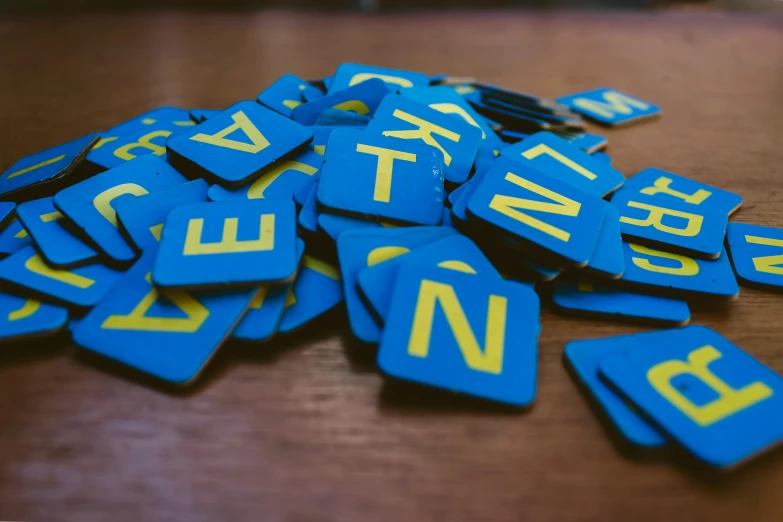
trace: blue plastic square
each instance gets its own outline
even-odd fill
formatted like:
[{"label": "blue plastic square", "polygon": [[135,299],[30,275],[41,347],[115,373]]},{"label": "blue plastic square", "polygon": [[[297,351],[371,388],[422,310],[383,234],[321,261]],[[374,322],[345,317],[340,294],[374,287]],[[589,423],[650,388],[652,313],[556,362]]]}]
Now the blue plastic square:
[{"label": "blue plastic square", "polygon": [[259,103],[287,117],[290,117],[291,111],[305,101],[305,95],[314,100],[323,96],[323,92],[314,87],[304,80],[292,74],[284,74],[258,95],[257,100]]},{"label": "blue plastic square", "polygon": [[56,306],[42,303],[36,300],[17,296],[0,291],[0,343],[12,342],[25,338],[39,338],[59,332],[65,325],[68,319],[67,309]]},{"label": "blue plastic square", "polygon": [[153,271],[153,282],[163,287],[206,287],[247,286],[289,281],[293,276],[297,268],[295,207],[292,201],[265,199],[236,202],[198,203],[177,207],[170,212],[165,222],[157,259]]},{"label": "blue plastic square", "polygon": [[581,149],[585,152],[595,157],[596,152],[605,148],[608,144],[608,140],[606,137],[594,134],[586,133],[567,134],[557,134],[572,145]]},{"label": "blue plastic square", "polygon": [[623,239],[632,242],[704,259],[713,259],[720,255],[728,223],[728,215],[723,211],[706,206],[690,207],[685,204],[663,203],[660,198],[646,195],[630,190],[620,190],[613,196],[612,201],[620,213],[620,226]]},{"label": "blue plastic square", "polygon": [[351,332],[361,341],[367,343],[379,342],[380,337],[380,328],[357,292],[356,278],[363,269],[382,263],[394,257],[405,254],[418,247],[457,233],[454,229],[446,227],[407,227],[409,228],[389,229],[375,228],[370,230],[362,229],[345,231],[337,237],[337,250]]},{"label": "blue plastic square", "polygon": [[227,186],[235,186],[248,182],[274,167],[302,148],[312,140],[313,135],[310,130],[271,110],[251,101],[242,101],[191,129],[178,134],[167,141],[169,161],[183,172],[190,172],[195,177],[204,177]]},{"label": "blue plastic square", "polygon": [[205,202],[209,184],[201,178],[190,182],[173,186],[134,198],[120,198],[114,205],[118,220],[124,231],[136,247],[141,251],[153,246],[157,249],[161,236],[164,222],[172,208],[191,203]]},{"label": "blue plastic square", "polygon": [[387,319],[396,285],[397,277],[403,265],[411,264],[436,266],[488,278],[493,277],[500,278],[500,274],[473,241],[464,236],[458,234],[418,247],[408,254],[391,259],[386,262],[361,270],[357,277],[357,284],[363,296],[370,305],[375,317],[383,324]]},{"label": "blue plastic square", "polygon": [[332,108],[356,112],[360,115],[372,116],[384,98],[392,92],[382,80],[372,79],[349,88],[328,94],[315,100],[297,106],[291,113],[291,119],[303,125],[313,125],[324,110]]},{"label": "blue plastic square", "polygon": [[[95,133],[26,157],[16,162],[0,176],[0,196],[9,195],[18,199],[20,193],[40,191],[37,185],[51,183],[65,177],[82,162],[88,152],[98,141],[99,136]],[[38,198],[52,194],[40,193]]]},{"label": "blue plastic square", "polygon": [[55,207],[53,203],[53,198],[49,197],[22,203],[17,209],[17,216],[34,241],[40,252],[49,264],[57,268],[65,269],[92,263],[98,261],[98,252],[67,230],[61,222],[64,217]]},{"label": "blue plastic square", "polygon": [[150,274],[156,253],[152,248],[126,273],[114,290],[80,322],[73,333],[74,342],[81,347],[160,379],[178,385],[187,385],[195,379],[242,317],[258,289],[254,288],[221,293],[211,292],[187,293],[180,290],[160,291],[151,283]]},{"label": "blue plastic square", "polygon": [[336,241],[340,234],[349,230],[358,229],[375,228],[379,228],[383,226],[381,223],[352,218],[325,213],[320,213],[317,217],[317,228],[329,236],[332,240]]},{"label": "blue plastic square", "polygon": [[783,439],[783,378],[713,330],[702,326],[692,326],[685,328],[634,335],[632,347],[601,362],[599,366],[599,374],[638,408],[658,427],[704,463],[717,468],[730,468],[779,444]]},{"label": "blue plastic square", "polygon": [[378,355],[378,365],[386,376],[466,394],[517,407],[525,407],[532,403],[536,396],[537,350],[539,330],[539,298],[528,286],[494,277],[483,277],[437,267],[406,264],[400,271],[391,308],[383,334]]},{"label": "blue plastic square", "polygon": [[487,120],[476,112],[465,99],[449,86],[439,86],[437,87],[415,87],[401,90],[400,94],[438,111],[461,119],[472,125],[481,129],[483,143],[495,149],[499,149],[506,146],[490,126]]},{"label": "blue plastic square", "polygon": [[727,255],[724,251],[717,260],[704,260],[652,249],[640,245],[623,242],[626,269],[620,281],[631,287],[679,297],[701,297],[734,298],[739,295],[739,289]]},{"label": "blue plastic square", "polygon": [[141,115],[119,125],[101,134],[101,138],[86,157],[88,161],[105,169],[110,169],[121,165],[126,162],[141,156],[150,155],[162,156],[166,154],[166,144],[168,137],[193,127],[195,123],[190,119],[189,112],[183,109],[168,107],[162,107]]},{"label": "blue plastic square", "polygon": [[621,277],[625,269],[625,265],[619,219],[619,213],[616,207],[610,203],[604,203],[605,215],[594,250],[585,268],[602,276],[614,279]]},{"label": "blue plastic square", "polygon": [[290,332],[306,324],[337,306],[343,299],[343,291],[340,279],[340,272],[330,264],[308,255],[304,255],[302,265],[285,303],[286,307],[279,325],[278,332],[283,333]]},{"label": "blue plastic square", "polygon": [[643,324],[652,324],[678,326],[683,326],[690,321],[690,312],[687,302],[683,300],[622,291],[609,286],[598,284],[568,281],[556,281],[553,286],[552,297],[555,307],[566,315],[576,315],[595,318],[614,319]]},{"label": "blue plastic square", "polygon": [[451,183],[464,183],[470,174],[479,146],[482,142],[482,133],[480,129],[463,120],[441,112],[401,95],[391,95],[386,97],[378,108],[373,119],[365,130],[369,134],[381,134],[388,137],[416,140],[438,148],[443,154],[445,167],[444,178]]},{"label": "blue plastic square", "polygon": [[293,199],[298,209],[301,209],[312,191],[317,185],[318,180],[320,177],[320,171],[310,177],[294,190],[293,195]]},{"label": "blue plastic square", "polygon": [[743,283],[753,286],[779,291],[783,288],[783,229],[743,223],[730,223],[728,226],[727,241],[729,253],[737,276]]},{"label": "blue plastic square", "polygon": [[300,210],[297,220],[298,226],[304,230],[311,233],[317,233],[317,197],[318,183],[315,183]]},{"label": "blue plastic square", "polygon": [[[248,311],[232,334],[232,338],[252,342],[261,342],[270,338],[277,330],[282,318],[287,303],[293,302],[291,296],[293,282],[279,284],[263,285],[252,301]],[[304,255],[305,245],[303,240],[297,239],[297,257],[300,261]]]},{"label": "blue plastic square", "polygon": [[501,150],[501,155],[521,162],[528,166],[574,186],[589,194],[599,197],[603,197],[621,187],[625,179],[622,173],[605,163],[594,158],[579,148],[571,144],[566,140],[548,132],[539,132],[521,141]]},{"label": "blue plastic square", "polygon": [[0,262],[0,279],[36,296],[41,296],[46,300],[55,301],[72,307],[83,308],[92,307],[100,301],[121,277],[122,273],[100,264],[94,264],[67,270],[53,269],[46,264],[33,246],[27,246]]},{"label": "blue plastic square", "polygon": [[270,198],[285,199],[291,200],[296,189],[318,172],[323,162],[323,157],[312,151],[306,151],[292,159],[281,163],[263,174],[257,179],[251,183],[234,189],[227,189],[217,184],[209,188],[208,197],[211,201],[223,201]]},{"label": "blue plastic square", "polygon": [[662,448],[666,446],[665,438],[598,377],[598,368],[601,361],[625,350],[631,348],[634,336],[622,336],[605,339],[596,339],[573,341],[567,344],[564,351],[564,360],[570,368],[574,376],[606,415],[621,436],[628,442],[642,449],[651,450]]},{"label": "blue plastic square", "polygon": [[362,83],[374,79],[378,79],[385,82],[386,86],[393,91],[415,87],[424,87],[429,85],[430,80],[429,76],[417,72],[350,63],[342,63],[337,69],[328,90],[330,94]]},{"label": "blue plastic square", "polygon": [[623,186],[623,190],[630,190],[660,199],[661,205],[666,206],[674,204],[680,204],[686,209],[690,207],[696,209],[691,211],[698,213],[700,208],[705,206],[717,212],[732,214],[742,206],[743,199],[740,195],[657,168],[646,168],[627,180]]},{"label": "blue plastic square", "polygon": [[605,202],[578,189],[569,183],[559,180],[514,160],[501,157],[496,160],[468,202],[468,212],[518,241],[537,246],[562,262],[579,266],[587,264],[595,247],[605,212]]},{"label": "blue plastic square", "polygon": [[154,155],[148,155],[123,164],[106,172],[96,175],[57,193],[54,198],[54,205],[59,210],[90,238],[101,251],[116,262],[126,263],[131,261],[137,256],[118,229],[116,213],[113,207],[120,198],[142,195],[171,186],[185,183],[187,180],[162,159]]},{"label": "blue plastic square", "polygon": [[335,130],[330,137],[325,160],[318,185],[317,198],[320,205],[332,211],[378,220],[386,220],[419,225],[438,225],[442,219],[443,203],[445,196],[443,185],[443,155],[438,149],[416,142],[384,137],[353,130]]},{"label": "blue plastic square", "polygon": [[612,126],[617,126],[657,116],[661,113],[660,107],[650,103],[613,89],[604,87],[597,89],[575,93],[556,99],[558,103],[568,106],[573,110],[601,124]]},{"label": "blue plastic square", "polygon": [[17,218],[13,218],[11,222],[4,228],[0,232],[0,259],[16,252],[27,246],[32,245],[32,241],[27,231]]},{"label": "blue plastic square", "polygon": [[[604,152],[594,152],[590,154],[594,158],[607,163],[607,164],[611,164],[612,160],[611,156],[608,154]],[[627,180],[624,185],[628,185],[628,181]]]},{"label": "blue plastic square", "polygon": [[14,215],[14,211],[16,207],[16,203],[12,202],[0,202],[0,231],[7,226],[15,219]]}]

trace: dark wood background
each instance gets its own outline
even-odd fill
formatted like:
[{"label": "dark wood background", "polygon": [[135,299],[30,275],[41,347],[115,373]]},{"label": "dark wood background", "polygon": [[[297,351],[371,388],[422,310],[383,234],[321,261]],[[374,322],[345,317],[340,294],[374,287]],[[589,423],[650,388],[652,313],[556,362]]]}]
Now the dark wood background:
[{"label": "dark wood background", "polygon": [[[564,370],[560,357],[567,341],[641,331],[633,326],[561,318],[543,311],[538,396],[534,409],[522,414],[500,413],[420,394],[387,393],[372,364],[373,349],[353,346],[343,320],[316,325],[298,336],[247,350],[228,345],[193,394],[172,395],[73,359],[66,342],[0,347],[0,520],[71,521],[283,521],[287,522],[464,521],[780,521],[783,517],[783,459],[779,453],[723,481],[706,480],[665,459],[649,463],[620,455]],[[607,133],[615,165],[628,175],[653,165],[743,194],[746,202],[734,220],[783,227],[783,17],[676,14],[559,14],[479,13],[373,16],[310,14],[158,14],[34,19],[0,17],[0,172],[22,156],[107,127],[160,105],[221,108],[256,94],[283,72],[310,78],[328,75],[343,60],[467,76],[548,97],[606,84],[660,104],[665,112],[661,120]],[[739,300],[722,310],[695,309],[692,322],[711,326],[783,374],[783,296],[743,288]]]}]

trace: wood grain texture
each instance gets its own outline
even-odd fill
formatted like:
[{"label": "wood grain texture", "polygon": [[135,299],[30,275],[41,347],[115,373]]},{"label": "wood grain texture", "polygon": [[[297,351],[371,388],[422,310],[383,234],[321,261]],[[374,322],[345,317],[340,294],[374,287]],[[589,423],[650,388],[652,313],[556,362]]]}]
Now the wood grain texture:
[{"label": "wood grain texture", "polygon": [[[372,350],[353,346],[344,326],[316,326],[304,334],[250,350],[227,346],[193,394],[172,396],[71,358],[66,342],[4,348],[0,364],[0,520],[73,521],[239,521],[290,522],[465,521],[524,522],[707,520],[783,520],[783,458],[778,454],[722,482],[707,481],[668,461],[644,462],[621,456],[560,364],[566,341],[642,331],[632,326],[560,318],[544,310],[540,346],[539,397],[533,410],[516,416],[468,406],[422,393],[388,391],[372,365]],[[279,75],[289,71],[307,78],[329,75],[342,60],[469,76],[515,89],[549,97],[606,84],[660,104],[665,112],[661,120],[607,133],[615,165],[628,175],[655,165],[744,195],[736,221],[783,226],[783,18],[770,16],[471,13],[373,16],[273,13],[262,14],[160,14],[39,19],[0,18],[0,171],[22,156],[107,127],[159,105],[220,108],[255,95]],[[744,288],[738,301],[721,310],[696,309],[693,322],[711,326],[783,374],[782,296]]]}]

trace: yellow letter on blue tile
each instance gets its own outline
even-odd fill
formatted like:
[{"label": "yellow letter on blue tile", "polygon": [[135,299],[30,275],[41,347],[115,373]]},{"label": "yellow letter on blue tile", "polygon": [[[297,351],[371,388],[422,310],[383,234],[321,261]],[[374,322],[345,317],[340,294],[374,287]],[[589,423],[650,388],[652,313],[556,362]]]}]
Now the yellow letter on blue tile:
[{"label": "yellow letter on blue tile", "polygon": [[501,157],[496,160],[468,202],[468,212],[476,217],[515,239],[538,247],[547,253],[557,258],[559,262],[581,266],[587,264],[596,244],[605,212],[605,202],[570,185],[516,161]]},{"label": "yellow letter on blue tile", "polygon": [[658,427],[704,463],[717,468],[731,468],[783,441],[783,379],[772,370],[711,329],[701,326],[692,327],[634,335],[632,347],[601,362],[599,366],[599,374],[648,417]]},{"label": "yellow letter on blue tile", "polygon": [[779,291],[783,290],[783,229],[742,223],[730,223],[728,227],[727,240],[730,255],[738,278],[746,285]]},{"label": "yellow letter on blue tile", "polygon": [[68,319],[67,309],[34,300],[2,292],[0,296],[0,343],[12,342],[28,337],[38,338],[56,333],[64,327]]},{"label": "yellow letter on blue tile", "polygon": [[46,264],[33,246],[28,246],[0,262],[0,279],[25,291],[59,303],[78,308],[89,308],[98,303],[121,277],[122,273],[99,264],[94,264],[68,270],[53,269]]},{"label": "yellow letter on blue tile", "polygon": [[303,103],[307,99],[314,99],[322,97],[323,93],[318,89],[311,85],[306,81],[291,74],[284,74],[258,95],[257,101],[263,105],[289,118],[292,110]]},{"label": "yellow letter on blue tile", "polygon": [[623,242],[623,248],[625,260],[625,272],[619,281],[629,287],[676,297],[702,297],[733,298],[739,294],[739,289],[727,255],[724,250],[718,259],[712,260],[696,259],[681,255],[657,250],[631,243]]},{"label": "yellow letter on blue tile", "polygon": [[113,292],[80,321],[73,334],[74,342],[81,347],[173,384],[186,385],[198,375],[245,313],[258,289],[247,289],[226,293],[208,292],[191,294],[180,290],[160,291],[151,283],[150,272],[156,253],[153,249],[145,253],[135,265],[126,273]]},{"label": "yellow letter on blue tile", "polygon": [[119,230],[114,206],[119,198],[143,195],[153,191],[187,182],[187,180],[162,159],[154,155],[148,155],[123,164],[106,172],[96,175],[57,193],[54,198],[54,205],[92,240],[102,252],[118,263],[128,263],[137,256]]},{"label": "yellow letter on blue tile", "polygon": [[181,288],[206,287],[249,286],[288,281],[293,277],[297,267],[295,209],[292,201],[265,199],[236,202],[198,203],[178,207],[170,212],[165,222],[158,255],[153,271],[153,279],[156,285]]},{"label": "yellow letter on blue tile", "polygon": [[406,265],[400,271],[390,311],[383,334],[378,355],[378,365],[385,376],[466,394],[522,408],[532,403],[536,395],[537,349],[539,330],[539,298],[527,285],[427,265]]},{"label": "yellow letter on blue tile", "polygon": [[181,171],[195,177],[204,177],[211,181],[227,186],[237,186],[252,180],[297,152],[313,139],[312,131],[269,109],[251,101],[243,101],[232,106],[221,113],[186,131],[173,136],[167,143],[169,161]]},{"label": "yellow letter on blue tile", "polygon": [[357,85],[331,93],[319,98],[297,106],[291,113],[291,119],[303,125],[313,125],[320,115],[326,110],[331,108],[354,112],[360,115],[369,116],[373,115],[383,99],[391,92],[384,82],[378,79],[371,79]]},{"label": "yellow letter on blue tile", "polygon": [[271,198],[282,199],[291,199],[297,188],[317,174],[323,162],[323,156],[311,151],[306,151],[292,159],[281,163],[263,174],[253,182],[234,189],[227,189],[217,184],[209,188],[208,197],[211,201],[222,201]]},{"label": "yellow letter on blue tile", "polygon": [[593,157],[564,139],[550,132],[539,132],[513,145],[501,149],[501,155],[524,163],[533,168],[572,185],[587,193],[599,197],[603,197],[619,188],[624,183],[624,175],[608,164]]},{"label": "yellow letter on blue tile", "polygon": [[390,137],[420,141],[437,148],[443,153],[445,167],[444,178],[451,183],[462,183],[467,180],[482,138],[481,130],[462,119],[445,114],[401,95],[391,95],[384,98],[365,132]]},{"label": "yellow letter on blue tile", "polygon": [[320,205],[334,212],[365,217],[378,221],[384,220],[423,225],[436,225],[441,222],[445,195],[443,184],[443,154],[437,149],[421,143],[384,137],[359,131],[338,129],[331,134],[324,164],[318,185],[317,198]]},{"label": "yellow letter on blue tile", "polygon": [[558,103],[565,105],[591,119],[599,123],[610,126],[617,126],[657,116],[661,113],[660,107],[610,88],[599,88],[592,90],[572,94],[556,99]]},{"label": "yellow letter on blue tile", "polygon": [[424,87],[428,85],[430,80],[428,76],[417,72],[384,68],[373,66],[349,63],[342,63],[337,69],[328,90],[330,94],[370,80],[377,79],[385,82],[389,89],[394,90],[416,87]]},{"label": "yellow letter on blue tile", "polygon": [[49,264],[57,268],[66,269],[89,264],[98,260],[98,252],[68,231],[61,223],[64,217],[55,207],[53,203],[53,198],[49,197],[22,203],[17,209],[18,217],[35,242],[43,256]]},{"label": "yellow letter on blue tile", "polygon": [[0,176],[0,196],[12,197],[17,201],[44,197],[53,195],[60,186],[65,177],[82,162],[85,156],[99,140],[98,134],[92,134],[26,157],[16,162]]}]

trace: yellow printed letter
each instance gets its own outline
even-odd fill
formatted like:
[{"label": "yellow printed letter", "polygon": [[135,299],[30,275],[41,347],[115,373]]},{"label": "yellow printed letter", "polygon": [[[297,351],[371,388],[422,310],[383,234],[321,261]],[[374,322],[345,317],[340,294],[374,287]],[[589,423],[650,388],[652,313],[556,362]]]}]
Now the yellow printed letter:
[{"label": "yellow printed letter", "polygon": [[224,254],[274,250],[274,240],[275,214],[261,214],[260,219],[260,229],[258,239],[237,241],[238,217],[224,219],[221,241],[212,243],[202,243],[201,239],[204,220],[203,218],[193,218],[189,220],[187,229],[183,255]]},{"label": "yellow printed letter", "polygon": [[118,197],[126,194],[130,194],[137,196],[148,194],[146,189],[134,183],[124,183],[108,189],[97,195],[93,200],[93,204],[96,209],[102,216],[114,226],[117,227],[118,224],[115,210],[111,206],[111,202]]},{"label": "yellow printed letter", "polygon": [[247,195],[247,199],[260,199],[264,198],[264,190],[286,171],[291,170],[295,170],[310,176],[316,173],[318,169],[309,165],[295,161],[286,161],[281,165],[266,172],[248,188]]},{"label": "yellow printed letter", "polygon": [[489,295],[484,351],[480,346],[451,285],[424,279],[420,287],[408,347],[408,353],[416,357],[427,358],[429,349],[436,304],[440,304],[446,319],[468,367],[474,370],[498,375],[502,372],[507,305],[507,300],[504,296]]},{"label": "yellow printed letter", "polygon": [[137,157],[136,155],[131,153],[130,151],[137,148],[143,148],[149,150],[155,155],[160,156],[166,152],[166,147],[161,145],[157,145],[151,142],[152,139],[160,137],[166,138],[171,135],[171,131],[163,130],[159,130],[147,134],[139,138],[137,142],[127,144],[117,148],[113,154],[119,158],[128,161]]},{"label": "yellow printed letter", "polygon": [[460,142],[461,136],[454,132],[429,122],[398,109],[394,109],[393,116],[417,127],[419,129],[409,130],[384,131],[383,136],[395,137],[405,139],[421,139],[426,143],[439,149],[444,154],[444,162],[446,166],[450,165],[452,157],[433,136],[434,133],[456,143]]},{"label": "yellow printed letter", "polygon": [[677,268],[660,266],[651,264],[649,260],[644,258],[632,257],[632,262],[637,266],[645,270],[665,274],[687,276],[692,276],[699,273],[699,264],[693,259],[688,257],[661,251],[651,249],[635,244],[629,243],[629,247],[636,252],[647,255],[676,261],[681,265]]},{"label": "yellow printed letter", "polygon": [[606,118],[614,118],[616,113],[626,115],[630,115],[633,111],[632,107],[642,110],[647,110],[649,105],[639,100],[615,91],[608,91],[603,93],[604,102],[593,100],[586,98],[578,98],[573,101],[574,105],[584,110]]},{"label": "yellow printed letter", "polygon": [[550,203],[530,200],[498,194],[495,195],[490,203],[489,207],[511,218],[565,242],[569,241],[570,233],[517,210],[522,209],[531,210],[573,217],[577,217],[581,208],[581,204],[512,173],[508,172],[505,176],[505,180],[556,202]]},{"label": "yellow printed letter", "polygon": [[349,82],[349,87],[374,78],[380,79],[385,82],[395,84],[405,88],[413,87],[413,83],[409,80],[405,78],[395,76],[372,73],[358,73],[353,76]]},{"label": "yellow printed letter", "polygon": [[[646,210],[650,213],[646,219],[636,219],[625,216],[620,216],[620,222],[638,226],[652,226],[656,229],[663,232],[686,237],[696,236],[702,228],[703,217],[699,215],[680,211],[673,210],[634,201],[628,201],[627,206],[633,208],[637,208]],[[688,222],[685,228],[677,228],[662,224],[663,219],[666,215],[686,219]]]},{"label": "yellow printed letter", "polygon": [[[783,264],[783,255],[775,255],[771,256],[762,256],[753,258],[753,263],[756,271],[779,275],[783,275],[783,267],[777,265]],[[783,240],[767,238],[755,236],[745,235],[746,242],[752,244],[758,244],[770,246],[783,247]]]},{"label": "yellow printed letter", "polygon": [[533,159],[541,155],[548,155],[557,161],[561,163],[588,179],[593,180],[597,178],[595,174],[581,166],[545,144],[539,144],[523,152],[521,155],[527,159]]},{"label": "yellow printed letter", "polygon": [[[195,135],[190,138],[191,140],[248,153],[255,154],[263,150],[270,145],[269,141],[264,136],[241,110],[231,116],[234,123],[213,135],[201,133]],[[227,138],[225,137],[240,129],[243,131],[252,144]]]},{"label": "yellow printed letter", "polygon": [[390,200],[392,177],[393,163],[395,159],[403,161],[416,162],[416,154],[362,144],[357,144],[356,151],[362,153],[371,154],[377,156],[377,162],[375,182],[373,200],[381,202],[388,203]]},{"label": "yellow printed letter", "polygon": [[65,270],[59,270],[53,269],[44,263],[39,255],[35,254],[26,261],[24,266],[28,270],[39,275],[82,289],[86,289],[92,286],[95,282],[94,280]]},{"label": "yellow printed letter", "polygon": [[[128,315],[111,315],[105,319],[100,328],[107,329],[162,332],[185,333],[192,333],[197,332],[209,316],[209,310],[193,297],[183,291],[167,291],[161,295],[182,311],[187,317],[152,317],[146,315],[149,310],[158,300],[158,292],[153,286]],[[150,282],[150,275],[147,273],[146,280]]]},{"label": "yellow printed letter", "polygon": [[[709,370],[708,365],[721,357],[721,353],[710,345],[706,345],[691,352],[688,356],[688,361],[671,360],[660,363],[648,370],[646,377],[655,390],[699,426],[706,427],[773,395],[773,391],[763,382],[757,381],[735,390]],[[671,384],[672,379],[681,375],[693,375],[714,391],[719,397],[704,405],[696,405]]]},{"label": "yellow printed letter", "polygon": [[646,187],[640,190],[641,194],[651,195],[655,195],[659,193],[664,193],[679,198],[685,202],[698,205],[706,200],[712,193],[703,189],[699,189],[691,195],[669,188],[672,180],[666,177],[660,177],[655,180],[652,187]]}]

